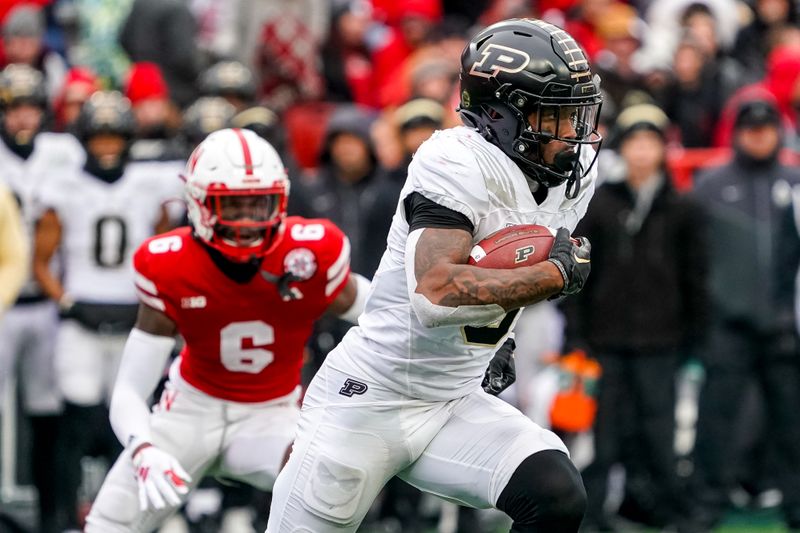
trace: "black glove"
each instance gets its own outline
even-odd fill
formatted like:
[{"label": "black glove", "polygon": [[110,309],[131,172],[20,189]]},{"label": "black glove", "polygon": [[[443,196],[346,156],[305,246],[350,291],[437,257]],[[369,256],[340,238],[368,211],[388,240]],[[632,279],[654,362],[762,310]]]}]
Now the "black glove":
[{"label": "black glove", "polygon": [[516,379],[514,353],[516,346],[513,338],[508,338],[495,354],[491,360],[486,370],[482,384],[484,391],[495,396],[499,394],[513,384]]},{"label": "black glove", "polygon": [[589,275],[591,267],[590,259],[591,245],[586,237],[577,237],[577,245],[571,238],[569,232],[566,228],[558,228],[554,242],[550,252],[548,260],[555,264],[561,273],[564,280],[564,287],[558,296],[576,294],[583,288]]}]

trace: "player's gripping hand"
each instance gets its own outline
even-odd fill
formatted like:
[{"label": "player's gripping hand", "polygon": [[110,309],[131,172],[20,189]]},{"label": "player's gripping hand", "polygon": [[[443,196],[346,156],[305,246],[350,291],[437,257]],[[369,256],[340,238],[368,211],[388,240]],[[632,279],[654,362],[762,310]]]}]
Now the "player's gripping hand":
[{"label": "player's gripping hand", "polygon": [[486,370],[482,384],[484,391],[495,396],[499,394],[513,384],[516,379],[514,353],[516,346],[513,338],[508,338],[496,353],[490,362]]},{"label": "player's gripping hand", "polygon": [[132,456],[138,487],[140,507],[143,512],[149,509],[161,509],[167,507],[175,507],[181,505],[181,496],[187,494],[191,478],[172,455],[148,443],[143,443],[136,448]]},{"label": "player's gripping hand", "polygon": [[591,246],[587,238],[583,237],[576,238],[577,243],[570,236],[569,231],[565,228],[558,228],[549,256],[548,260],[555,264],[564,279],[564,287],[559,295],[569,295],[578,293],[584,286],[589,275],[591,267],[590,256]]}]

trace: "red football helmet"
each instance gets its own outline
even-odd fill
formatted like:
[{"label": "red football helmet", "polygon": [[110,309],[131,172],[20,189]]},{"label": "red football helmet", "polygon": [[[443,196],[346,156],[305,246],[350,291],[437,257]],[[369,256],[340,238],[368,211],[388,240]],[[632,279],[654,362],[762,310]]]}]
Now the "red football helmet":
[{"label": "red football helmet", "polygon": [[196,233],[205,243],[221,252],[231,260],[242,262],[264,256],[276,247],[282,237],[290,184],[285,167],[275,149],[266,141],[251,131],[236,129],[222,129],[211,134],[194,150],[187,163],[185,174],[188,215]]}]

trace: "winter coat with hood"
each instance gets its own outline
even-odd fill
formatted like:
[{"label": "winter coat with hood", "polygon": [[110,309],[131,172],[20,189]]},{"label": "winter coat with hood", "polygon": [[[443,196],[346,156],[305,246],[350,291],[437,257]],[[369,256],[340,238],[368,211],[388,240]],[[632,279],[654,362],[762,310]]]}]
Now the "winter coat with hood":
[{"label": "winter coat with hood", "polygon": [[755,160],[734,144],[734,157],[729,163],[706,172],[698,178],[692,195],[705,207],[710,237],[710,298],[713,317],[719,323],[748,328],[766,335],[793,326],[792,298],[785,298],[787,290],[792,295],[797,264],[787,267],[781,258],[784,242],[796,240],[796,229],[787,230],[784,221],[792,203],[793,192],[800,184],[800,168],[782,164],[778,158],[780,144],[771,156],[763,160]]},{"label": "winter coat with hood", "polygon": [[786,145],[792,147],[796,142],[798,119],[794,99],[794,88],[800,78],[800,51],[789,47],[778,47],[769,55],[764,79],[759,83],[748,85],[738,90],[725,105],[718,124],[713,145],[720,147],[730,147],[733,134],[734,121],[736,112],[743,102],[760,99],[773,101],[780,111],[784,129],[787,134]]},{"label": "winter coat with hood", "polygon": [[[328,125],[322,147],[317,175],[311,180],[293,182],[289,202],[289,214],[311,218],[326,218],[332,220],[349,238],[351,245],[351,269],[370,278],[374,274],[386,245],[386,239],[399,195],[399,186],[389,180],[378,162],[374,145],[370,136],[370,129],[374,116],[369,112],[354,106],[345,106],[335,111]],[[331,146],[335,137],[344,133],[349,133],[362,139],[368,148],[372,164],[371,171],[359,181],[352,183],[339,179],[331,155]]]}]

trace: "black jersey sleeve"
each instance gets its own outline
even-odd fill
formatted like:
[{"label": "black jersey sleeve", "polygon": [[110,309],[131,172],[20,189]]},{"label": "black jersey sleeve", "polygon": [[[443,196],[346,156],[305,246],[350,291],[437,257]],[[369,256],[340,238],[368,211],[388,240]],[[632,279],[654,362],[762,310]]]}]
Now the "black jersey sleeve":
[{"label": "black jersey sleeve", "polygon": [[418,192],[413,192],[404,199],[404,206],[406,214],[406,219],[409,225],[409,233],[417,229],[428,228],[462,229],[471,233],[474,231],[474,226],[467,216],[440,205],[428,199]]}]

